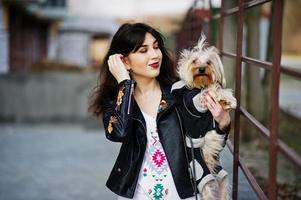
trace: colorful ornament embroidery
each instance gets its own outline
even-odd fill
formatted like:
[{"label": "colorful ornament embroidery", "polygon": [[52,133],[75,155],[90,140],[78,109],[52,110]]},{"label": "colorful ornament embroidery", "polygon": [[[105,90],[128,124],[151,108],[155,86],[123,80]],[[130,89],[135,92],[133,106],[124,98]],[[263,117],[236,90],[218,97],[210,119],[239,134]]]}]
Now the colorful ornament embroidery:
[{"label": "colorful ornament embroidery", "polygon": [[119,111],[120,111],[120,107],[122,103],[122,97],[124,96],[124,92],[123,91],[125,88],[125,86],[122,86],[119,90],[116,103],[116,110]]},{"label": "colorful ornament embroidery", "polygon": [[157,200],[162,200],[166,198],[170,194],[169,188],[165,188],[168,184],[165,186],[165,181],[168,177],[167,172],[168,174],[168,165],[166,156],[159,138],[158,131],[155,126],[150,128],[147,132],[147,136],[149,141],[147,144],[147,148],[145,154],[146,159],[145,159],[143,167],[140,175],[143,177],[143,182],[145,189],[148,193],[150,199]]},{"label": "colorful ornament embroidery", "polygon": [[153,196],[154,200],[159,200],[163,197],[163,193],[164,189],[162,184],[156,184],[154,187],[154,192]]},{"label": "colorful ornament embroidery", "polygon": [[[148,144],[147,145],[149,146],[146,151],[146,157],[150,158],[148,159],[146,159],[145,163],[148,168],[148,172],[150,173],[150,172],[154,173],[154,172],[159,175],[160,175],[168,170],[168,165],[166,161],[166,157],[163,151],[159,138],[157,129],[156,129],[148,131],[150,132],[150,140]],[[155,153],[156,155],[156,156],[160,155],[159,153],[156,154],[156,152],[158,151],[162,153],[164,160],[159,167],[155,161],[154,163],[153,156],[155,159]]]},{"label": "colorful ornament embroidery", "polygon": [[154,154],[153,154],[152,158],[154,163],[159,167],[161,167],[161,166],[164,162],[166,159],[164,154],[163,154],[158,148]]},{"label": "colorful ornament embroidery", "polygon": [[143,176],[146,177],[147,175],[147,169],[145,167],[143,170]]},{"label": "colorful ornament embroidery", "polygon": [[117,123],[117,117],[113,116],[111,116],[109,122],[107,130],[109,134],[111,134],[113,130],[113,125],[111,124],[116,123]]},{"label": "colorful ornament embroidery", "polygon": [[153,141],[151,141],[152,146],[156,146],[157,143],[159,143],[158,135],[158,131],[156,129],[156,132],[150,131],[151,135],[151,139],[152,137]]},{"label": "colorful ornament embroidery", "polygon": [[164,108],[165,110],[167,106],[167,102],[166,101],[162,99],[159,105],[158,112],[158,113],[164,110]]}]

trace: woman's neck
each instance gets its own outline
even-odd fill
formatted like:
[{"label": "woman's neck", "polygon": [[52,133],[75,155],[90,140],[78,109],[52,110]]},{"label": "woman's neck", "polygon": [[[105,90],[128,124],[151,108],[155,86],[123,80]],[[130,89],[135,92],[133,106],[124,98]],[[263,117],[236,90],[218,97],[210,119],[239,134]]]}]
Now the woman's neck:
[{"label": "woman's neck", "polygon": [[141,79],[135,80],[137,84],[135,90],[135,95],[145,95],[150,94],[159,90],[160,90],[160,85],[157,79],[153,78],[151,79]]},{"label": "woman's neck", "polygon": [[137,84],[134,91],[134,97],[141,111],[145,112],[146,113],[154,118],[156,118],[161,98],[161,91],[159,82],[154,78],[152,79],[143,79],[135,80]]}]

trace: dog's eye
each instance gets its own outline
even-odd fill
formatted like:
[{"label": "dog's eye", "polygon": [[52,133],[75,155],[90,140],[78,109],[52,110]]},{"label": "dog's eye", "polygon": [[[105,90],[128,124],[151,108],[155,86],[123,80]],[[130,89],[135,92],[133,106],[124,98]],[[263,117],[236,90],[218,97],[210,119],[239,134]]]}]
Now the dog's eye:
[{"label": "dog's eye", "polygon": [[194,64],[198,61],[195,59],[191,62]]},{"label": "dog's eye", "polygon": [[209,61],[207,61],[207,65],[210,65],[212,63]]}]

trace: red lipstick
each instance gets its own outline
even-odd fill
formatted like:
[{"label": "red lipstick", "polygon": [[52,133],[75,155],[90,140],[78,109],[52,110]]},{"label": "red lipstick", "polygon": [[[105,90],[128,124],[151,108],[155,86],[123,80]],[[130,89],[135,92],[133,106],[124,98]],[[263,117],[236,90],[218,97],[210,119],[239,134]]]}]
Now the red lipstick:
[{"label": "red lipstick", "polygon": [[155,69],[157,69],[159,66],[159,62],[156,62],[148,65]]}]

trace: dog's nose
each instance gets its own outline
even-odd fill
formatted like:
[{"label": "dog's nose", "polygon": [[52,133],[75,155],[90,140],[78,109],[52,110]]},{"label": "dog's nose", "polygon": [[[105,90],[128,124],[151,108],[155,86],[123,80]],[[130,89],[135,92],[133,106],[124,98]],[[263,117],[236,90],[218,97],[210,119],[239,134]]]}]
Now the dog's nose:
[{"label": "dog's nose", "polygon": [[200,67],[199,70],[199,74],[205,74],[205,67]]}]

